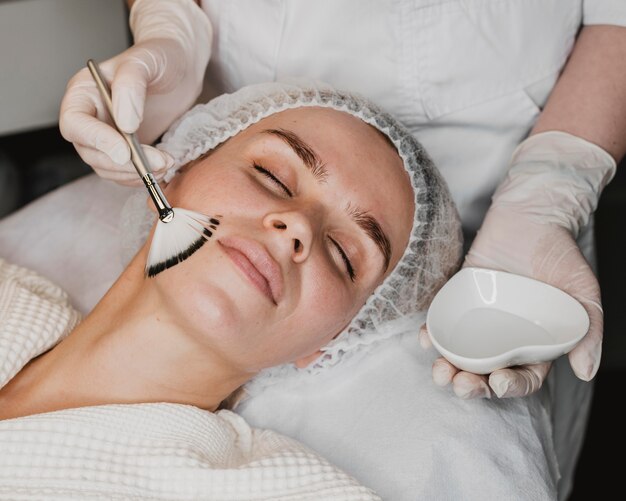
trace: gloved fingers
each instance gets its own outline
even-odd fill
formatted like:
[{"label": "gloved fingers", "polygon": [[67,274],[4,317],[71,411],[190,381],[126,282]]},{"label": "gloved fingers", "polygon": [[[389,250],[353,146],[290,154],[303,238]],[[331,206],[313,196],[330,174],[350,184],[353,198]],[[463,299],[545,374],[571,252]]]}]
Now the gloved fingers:
[{"label": "gloved fingers", "polygon": [[479,375],[463,371],[461,371],[444,358],[439,358],[434,362],[432,371],[433,377],[433,381],[440,386],[445,386],[451,383],[455,394],[460,398],[464,399],[481,398],[491,398],[492,392],[489,386],[487,376]]},{"label": "gloved fingers", "polygon": [[[111,89],[113,108],[117,125],[122,130],[128,133],[133,133],[138,129],[143,119],[148,94],[152,96],[159,94],[165,94],[177,89],[182,93],[179,106],[183,106],[183,110],[193,102],[193,96],[190,103],[184,103],[189,97],[181,86],[186,69],[185,56],[179,43],[165,39],[144,41],[133,46],[116,58],[118,62],[114,77],[111,82]],[[159,114],[164,112],[159,106]]]},{"label": "gloved fingers", "polygon": [[[477,398],[491,398],[491,391],[487,383],[486,377],[461,371],[442,356],[433,362],[432,373],[433,381],[439,386],[445,386],[452,383],[455,394],[459,397],[464,399]],[[432,342],[426,326],[426,323],[420,328],[419,337],[419,341],[423,348],[428,348],[432,346]]]},{"label": "gloved fingers", "polygon": [[[108,156],[95,149],[80,145],[75,145],[77,151],[83,160],[87,161],[87,158],[95,164],[94,170],[110,176],[117,173],[123,177],[133,176],[138,177],[138,173],[133,165],[130,161],[122,165],[116,163],[111,161]],[[173,164],[173,160],[168,154],[150,146],[142,145],[143,150],[148,162],[148,166],[157,180],[161,178]]]},{"label": "gloved fingers", "polygon": [[152,80],[156,78],[159,71],[156,60],[147,49],[134,49],[120,62],[111,85],[113,108],[116,121],[119,128],[127,133],[134,133],[139,127],[143,118],[147,89]]},{"label": "gloved fingers", "polygon": [[522,397],[532,394],[540,389],[551,367],[551,362],[546,362],[542,363],[511,368],[499,369],[490,374],[489,379],[489,385],[493,391],[499,398]]},{"label": "gloved fingers", "polygon": [[423,324],[420,328],[418,335],[418,339],[420,344],[423,349],[428,349],[432,347],[432,341],[429,334],[426,324]]},{"label": "gloved fingers", "polygon": [[83,161],[92,167],[97,174],[105,179],[110,180],[130,179],[132,172],[138,178],[136,172],[129,163],[120,165],[112,161],[108,155],[91,147],[75,144],[75,149]]},{"label": "gloved fingers", "polygon": [[589,381],[596,375],[601,359],[603,331],[603,313],[602,308],[599,302],[577,298],[585,308],[588,314],[590,322],[589,330],[585,336],[578,344],[568,355],[571,366],[577,377],[585,381]]},{"label": "gloved fingers", "polygon": [[491,390],[488,384],[486,376],[479,375],[463,371],[459,371],[454,377],[452,382],[454,392],[458,397],[463,399],[484,398],[491,398]]},{"label": "gloved fingers", "polygon": [[460,370],[454,366],[443,357],[438,357],[434,362],[432,368],[432,373],[433,381],[439,386],[445,386],[451,383],[454,377]]},{"label": "gloved fingers", "polygon": [[[105,179],[113,181],[126,186],[141,186],[143,183],[131,162],[121,165],[112,162],[108,156],[101,152],[92,148],[79,145],[75,145],[77,151],[80,156],[87,164],[91,165],[99,176]],[[167,154],[147,145],[142,145],[143,150],[147,158],[153,173],[158,182],[161,180],[167,171],[173,164],[173,159]]]},{"label": "gloved fingers", "polygon": [[114,162],[120,165],[127,163],[130,159],[130,150],[121,134],[113,127],[102,120],[106,115],[103,109],[94,82],[80,82],[70,85],[62,102],[59,123],[60,131],[63,137],[70,142],[84,146],[103,152]]}]

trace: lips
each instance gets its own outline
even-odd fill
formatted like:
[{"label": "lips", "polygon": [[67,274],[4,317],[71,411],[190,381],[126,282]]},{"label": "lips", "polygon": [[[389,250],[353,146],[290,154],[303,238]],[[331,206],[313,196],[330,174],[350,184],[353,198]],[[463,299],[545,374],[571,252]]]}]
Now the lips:
[{"label": "lips", "polygon": [[254,240],[240,237],[228,236],[218,240],[218,242],[237,267],[243,272],[251,283],[271,300],[274,304],[278,303],[282,295],[283,278],[280,267],[264,246]]}]

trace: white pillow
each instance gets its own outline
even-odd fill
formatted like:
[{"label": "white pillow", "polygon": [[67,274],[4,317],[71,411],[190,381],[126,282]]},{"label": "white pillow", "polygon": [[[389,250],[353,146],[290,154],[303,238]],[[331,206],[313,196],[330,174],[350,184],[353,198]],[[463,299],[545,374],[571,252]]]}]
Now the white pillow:
[{"label": "white pillow", "polygon": [[[237,410],[254,426],[273,429],[305,443],[389,500],[439,499],[549,499],[562,498],[568,493],[575,459],[583,437],[591,386],[576,382],[563,359],[552,372],[549,388],[526,399],[461,401],[448,390],[436,387],[431,381],[430,368],[435,352],[425,352],[417,345],[417,331],[383,342],[374,353],[356,356],[326,373],[308,381],[276,384],[243,403]],[[54,281],[67,291],[75,307],[85,314],[90,310],[122,271],[128,256],[121,238],[120,215],[125,203],[136,190],[118,186],[91,175],[53,192],[0,222],[0,255],[10,262],[31,268]],[[560,465],[565,475],[559,488],[557,453],[561,461]],[[551,422],[559,412],[567,418],[557,420],[554,431]],[[555,392],[559,393],[558,408],[553,405]]]}]

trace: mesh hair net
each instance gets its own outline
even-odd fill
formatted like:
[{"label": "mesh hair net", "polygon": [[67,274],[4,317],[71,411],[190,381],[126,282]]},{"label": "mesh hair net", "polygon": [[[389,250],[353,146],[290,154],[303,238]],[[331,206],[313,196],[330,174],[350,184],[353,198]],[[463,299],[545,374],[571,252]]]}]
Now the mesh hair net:
[{"label": "mesh hair net", "polygon": [[330,108],[348,113],[371,125],[386,135],[395,146],[410,177],[414,192],[415,209],[413,226],[408,244],[402,257],[394,269],[375,290],[346,329],[321,350],[325,353],[305,369],[298,369],[292,364],[265,370],[247,385],[248,392],[252,393],[272,382],[290,377],[317,373],[334,365],[343,358],[372,346],[375,342],[410,329],[417,330],[434,295],[459,266],[462,247],[460,221],[445,182],[420,144],[398,121],[367,100],[354,94],[340,91],[320,82],[294,81],[250,85],[230,94],[224,94],[205,104],[197,105],[178,120],[164,136],[158,148],[167,152],[174,158],[175,165],[165,178],[170,179],[178,168],[197,158],[258,121],[273,114],[287,109],[311,106]]}]

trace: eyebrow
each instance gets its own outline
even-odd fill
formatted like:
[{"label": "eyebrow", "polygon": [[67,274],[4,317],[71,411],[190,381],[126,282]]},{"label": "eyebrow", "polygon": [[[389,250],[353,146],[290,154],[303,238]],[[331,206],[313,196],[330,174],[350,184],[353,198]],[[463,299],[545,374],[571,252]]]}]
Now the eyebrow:
[{"label": "eyebrow", "polygon": [[376,219],[365,211],[357,207],[351,207],[349,202],[346,209],[346,211],[356,223],[369,237],[377,246],[383,255],[384,261],[384,272],[388,269],[391,257],[391,245],[389,239]]},{"label": "eyebrow", "polygon": [[[327,177],[328,173],[324,165],[319,157],[312,148],[293,132],[282,129],[267,129],[262,132],[276,136],[283,140],[294,152],[301,160],[319,182],[324,182]],[[357,207],[352,207],[349,202],[346,207],[346,211],[354,221],[376,245],[382,254],[384,259],[384,272],[388,269],[390,262],[392,252],[390,240],[382,229],[380,223],[372,216],[368,212]]]},{"label": "eyebrow", "polygon": [[319,182],[324,182],[328,174],[324,165],[319,157],[312,148],[293,132],[282,129],[267,129],[262,132],[277,136],[290,146],[290,147],[303,162]]}]

